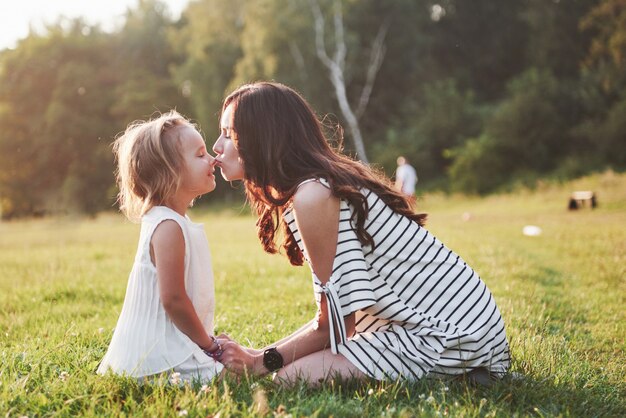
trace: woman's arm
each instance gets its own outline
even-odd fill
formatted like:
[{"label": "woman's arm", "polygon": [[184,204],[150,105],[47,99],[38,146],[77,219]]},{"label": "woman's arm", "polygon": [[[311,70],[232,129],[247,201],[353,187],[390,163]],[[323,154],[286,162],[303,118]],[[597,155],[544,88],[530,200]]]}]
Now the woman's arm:
[{"label": "woman's arm", "polygon": [[275,347],[284,343],[296,337],[300,334],[309,329],[316,323],[316,319],[312,319],[312,320],[308,322],[295,331],[291,334],[276,342],[267,346],[260,350],[260,351],[264,351],[269,348],[271,347]]},{"label": "woman's arm", "polygon": [[[309,329],[317,320],[313,319],[295,331],[291,334],[276,342],[260,349],[256,349],[251,347],[240,346],[251,355],[259,355],[269,348],[274,347],[281,344],[294,338],[301,333]],[[218,337],[217,337],[220,344],[224,345],[227,343],[231,342],[238,343],[232,339],[226,334],[222,334]]]},{"label": "woman's arm", "polygon": [[184,276],[185,243],[181,228],[175,221],[167,220],[158,225],[151,239],[151,257],[156,266],[161,300],[166,312],[177,327],[201,348],[213,351],[217,348],[211,338],[206,332],[185,289]]},{"label": "woman's arm", "polygon": [[[339,199],[335,198],[325,186],[315,182],[304,184],[294,198],[293,205],[296,222],[314,273],[322,283],[326,283],[331,276],[334,259],[336,253],[339,219]],[[320,308],[316,318],[288,337],[271,346],[277,349],[287,364],[300,358],[328,347],[330,341],[329,328],[329,322],[326,297],[322,294]],[[225,348],[225,353],[222,357],[223,362],[228,365],[229,369],[240,372],[247,368],[251,370],[256,374],[264,374],[268,372],[262,364],[263,354],[246,355],[241,348],[234,343],[226,343]],[[354,313],[345,318],[345,322],[348,335],[352,335],[354,328]]]}]

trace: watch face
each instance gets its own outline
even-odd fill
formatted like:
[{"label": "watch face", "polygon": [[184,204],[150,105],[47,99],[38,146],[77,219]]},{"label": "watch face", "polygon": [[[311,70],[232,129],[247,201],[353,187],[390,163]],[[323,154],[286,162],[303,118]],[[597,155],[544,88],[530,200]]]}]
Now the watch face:
[{"label": "watch face", "polygon": [[263,363],[268,370],[273,371],[280,369],[283,365],[283,360],[282,355],[278,352],[276,348],[270,348],[264,352]]}]

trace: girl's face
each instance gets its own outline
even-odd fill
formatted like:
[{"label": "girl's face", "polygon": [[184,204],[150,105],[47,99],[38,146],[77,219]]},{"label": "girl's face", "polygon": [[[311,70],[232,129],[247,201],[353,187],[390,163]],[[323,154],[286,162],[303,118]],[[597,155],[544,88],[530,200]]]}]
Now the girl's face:
[{"label": "girl's face", "polygon": [[181,145],[181,150],[185,165],[185,169],[182,178],[181,188],[195,197],[208,193],[214,190],[216,186],[214,172],[215,159],[208,153],[202,136],[191,126],[183,126],[180,133]]},{"label": "girl's face", "polygon": [[214,145],[213,150],[216,154],[216,164],[220,169],[223,178],[227,181],[242,180],[244,176],[243,164],[239,156],[239,153],[232,137],[232,126],[233,106],[231,103],[225,110],[222,115],[220,123],[220,135]]}]

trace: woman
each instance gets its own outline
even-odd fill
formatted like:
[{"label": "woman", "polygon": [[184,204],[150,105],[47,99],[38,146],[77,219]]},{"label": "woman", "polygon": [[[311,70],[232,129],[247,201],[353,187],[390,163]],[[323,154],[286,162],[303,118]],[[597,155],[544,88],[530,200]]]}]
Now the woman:
[{"label": "woman", "polygon": [[221,134],[214,146],[216,162],[226,180],[243,180],[248,199],[258,214],[258,236],[266,252],[277,253],[276,232],[281,224],[286,238],[282,244],[292,264],[301,266],[306,258],[313,273],[313,286],[318,309],[316,317],[289,336],[261,350],[245,349],[233,341],[222,341],[224,350],[220,360],[229,370],[241,373],[246,370],[258,375],[276,371],[278,377],[290,382],[298,378],[314,383],[333,376],[384,379],[419,379],[427,375],[458,375],[470,372],[497,377],[507,370],[510,360],[503,320],[489,291],[475,272],[424,228],[425,215],[414,213],[408,200],[385,179],[368,167],[333,150],[324,136],[320,123],[308,103],[296,91],[277,83],[261,82],[240,87],[224,100],[221,119]]}]

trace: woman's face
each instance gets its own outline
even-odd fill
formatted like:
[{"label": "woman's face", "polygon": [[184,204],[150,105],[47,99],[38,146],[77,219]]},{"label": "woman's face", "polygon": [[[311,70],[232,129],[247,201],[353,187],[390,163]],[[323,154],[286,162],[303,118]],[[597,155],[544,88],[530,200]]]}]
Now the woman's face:
[{"label": "woman's face", "polygon": [[236,146],[232,137],[233,131],[232,127],[233,105],[227,106],[221,117],[220,126],[220,135],[214,145],[213,150],[216,154],[216,166],[219,167],[223,178],[227,181],[242,180],[244,176],[243,166]]}]

